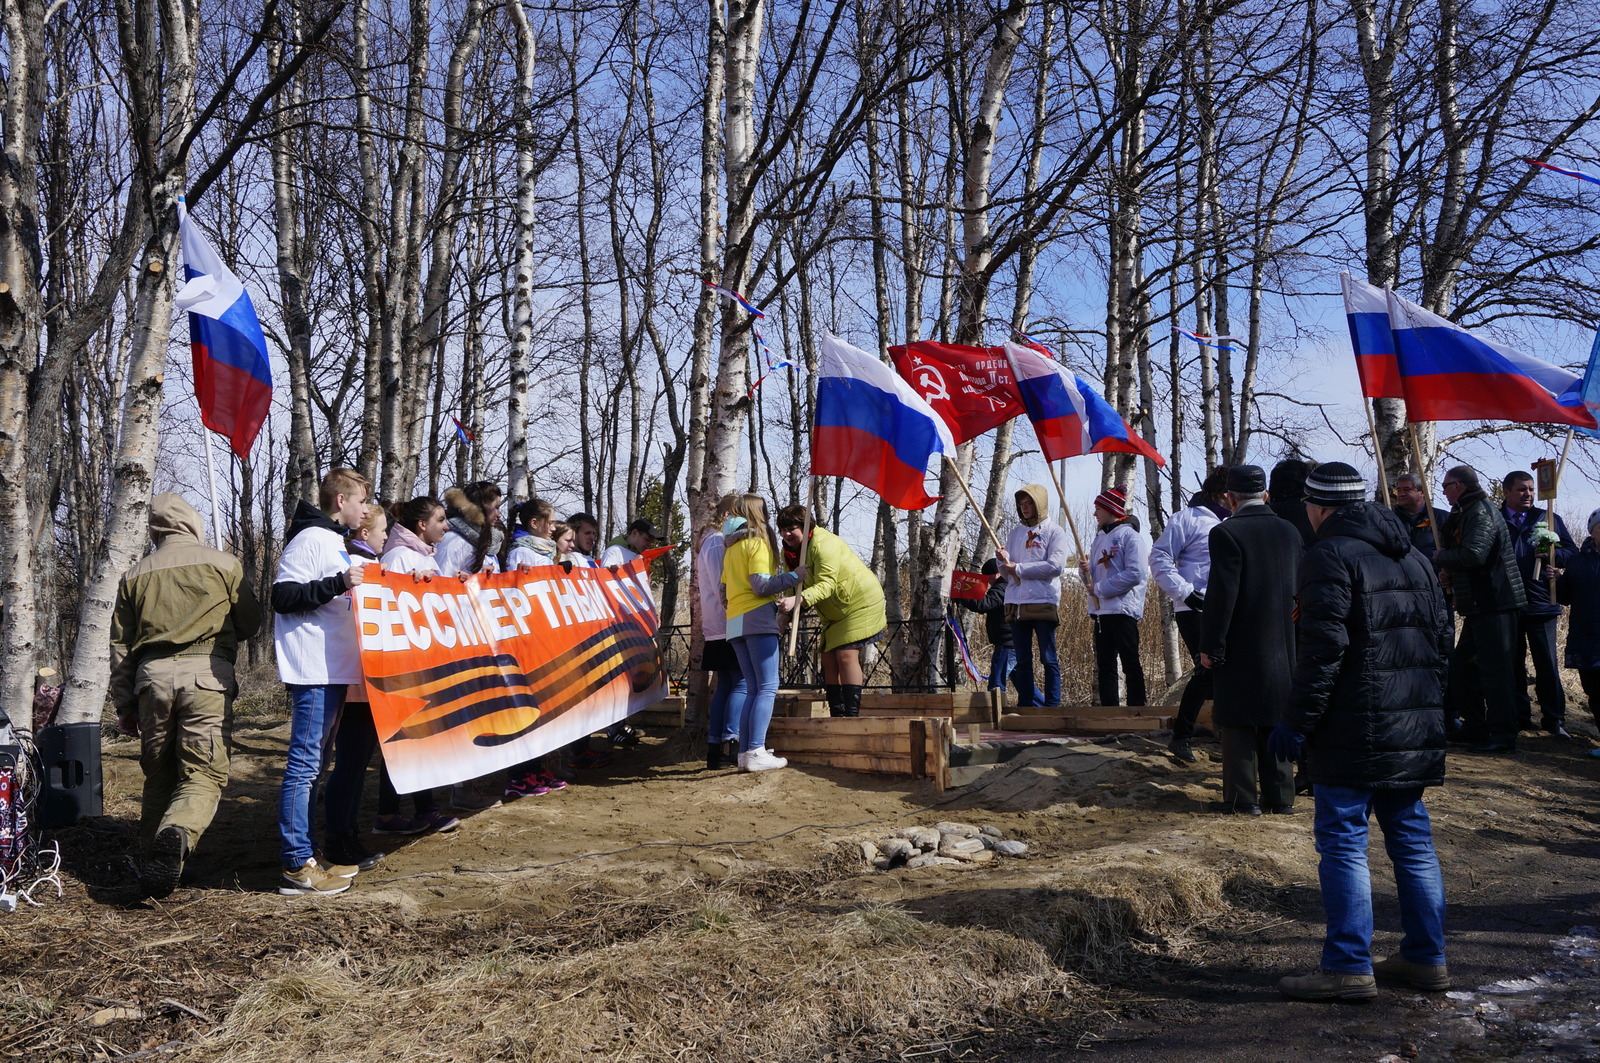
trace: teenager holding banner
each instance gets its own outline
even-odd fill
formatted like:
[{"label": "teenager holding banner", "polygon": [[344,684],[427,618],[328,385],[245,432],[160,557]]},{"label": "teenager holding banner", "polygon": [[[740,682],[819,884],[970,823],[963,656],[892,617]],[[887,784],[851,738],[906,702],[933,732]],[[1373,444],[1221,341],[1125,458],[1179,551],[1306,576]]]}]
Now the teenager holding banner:
[{"label": "teenager holding banner", "polygon": [[723,529],[725,544],[722,579],[727,616],[726,635],[734,648],[747,688],[740,726],[739,770],[755,772],[786,767],[787,761],[764,747],[778,687],[779,643],[779,611],[789,612],[795,599],[778,597],[804,580],[805,565],[790,573],[779,572],[778,541],[770,525],[765,501],[757,494],[741,495]]},{"label": "teenager holding banner", "polygon": [[[880,582],[842,539],[825,529],[811,527],[805,578],[798,595],[805,606],[816,610],[823,621],[822,653],[825,692],[832,717],[859,717],[864,679],[861,661],[862,648],[881,637],[887,624],[885,597]],[[779,512],[777,522],[787,568],[797,570],[807,524],[806,507],[792,504]],[[789,611],[794,609],[793,598],[787,600]]]}]

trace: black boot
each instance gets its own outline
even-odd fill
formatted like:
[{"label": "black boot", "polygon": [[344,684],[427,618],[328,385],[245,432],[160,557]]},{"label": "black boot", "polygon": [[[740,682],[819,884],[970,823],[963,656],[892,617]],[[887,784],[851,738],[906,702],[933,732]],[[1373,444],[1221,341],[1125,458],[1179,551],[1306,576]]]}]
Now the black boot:
[{"label": "black boot", "polygon": [[708,742],[707,747],[706,766],[708,770],[718,770],[724,766],[724,744],[720,742]]},{"label": "black boot", "polygon": [[838,685],[829,684],[824,686],[825,697],[829,708],[829,716],[835,718],[845,716],[843,694],[844,688]]},{"label": "black boot", "polygon": [[847,718],[858,718],[860,714],[860,708],[863,690],[863,685],[840,685],[842,710],[840,715]]}]

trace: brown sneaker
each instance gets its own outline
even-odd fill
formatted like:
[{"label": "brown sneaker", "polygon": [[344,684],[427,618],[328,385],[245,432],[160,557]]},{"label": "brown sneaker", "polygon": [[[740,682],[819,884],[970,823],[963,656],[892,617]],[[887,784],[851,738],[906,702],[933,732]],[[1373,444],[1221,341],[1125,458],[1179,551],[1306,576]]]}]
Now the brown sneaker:
[{"label": "brown sneaker", "polygon": [[323,869],[313,857],[296,871],[283,870],[279,893],[286,896],[319,895],[331,895],[343,892],[350,888],[350,878],[357,869],[349,868],[351,876],[343,876],[333,873],[341,869],[334,867]]},{"label": "brown sneaker", "polygon": [[1305,976],[1290,976],[1281,978],[1278,983],[1279,991],[1292,998],[1311,1001],[1334,1001],[1355,1002],[1370,1001],[1378,995],[1374,976],[1370,974],[1349,974],[1325,971],[1319,971]]},{"label": "brown sneaker", "polygon": [[1389,981],[1397,981],[1422,992],[1436,992],[1448,990],[1452,985],[1446,965],[1433,966],[1413,963],[1397,955],[1373,963],[1373,975]]}]

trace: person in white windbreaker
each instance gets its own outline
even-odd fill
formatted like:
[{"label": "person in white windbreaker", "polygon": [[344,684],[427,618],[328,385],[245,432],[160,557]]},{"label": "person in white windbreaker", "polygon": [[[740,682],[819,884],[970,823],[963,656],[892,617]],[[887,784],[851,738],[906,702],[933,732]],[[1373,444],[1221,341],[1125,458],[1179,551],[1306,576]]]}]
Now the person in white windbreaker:
[{"label": "person in white windbreaker", "polygon": [[359,869],[345,865],[324,865],[315,857],[312,826],[317,784],[330,734],[336,729],[349,685],[364,682],[349,589],[363,582],[362,563],[351,558],[345,543],[350,530],[360,527],[367,517],[369,482],[353,469],[331,469],[319,487],[319,507],[299,501],[277,569],[272,590],[272,608],[276,615],[274,637],[279,676],[288,688],[292,707],[290,737],[279,801],[280,856],[283,874],[279,892],[287,896],[341,893]]},{"label": "person in white windbreaker", "polygon": [[[1047,518],[1049,497],[1044,485],[1028,484],[1014,494],[1019,523],[1008,535],[1006,547],[997,553],[1008,584],[1005,597],[1006,618],[1011,627],[1016,660],[1013,680],[1018,690],[1018,706],[1060,706],[1061,678],[1056,642],[1061,592],[1061,575],[1067,568],[1069,556],[1067,533]],[[1036,642],[1045,677],[1042,698],[1034,679],[1033,656]]]},{"label": "person in white windbreaker", "polygon": [[1180,760],[1193,763],[1196,759],[1191,747],[1197,718],[1204,702],[1212,697],[1212,671],[1199,663],[1199,644],[1204,602],[1210,571],[1209,533],[1228,514],[1222,500],[1226,487],[1226,468],[1212,469],[1187,507],[1172,516],[1150,552],[1151,578],[1172,600],[1178,631],[1195,665],[1181,698],[1169,751]]},{"label": "person in white windbreaker", "polygon": [[1149,575],[1148,563],[1149,543],[1139,531],[1134,518],[1127,511],[1127,486],[1116,486],[1100,493],[1093,503],[1098,532],[1089,549],[1089,556],[1080,562],[1080,571],[1089,595],[1089,612],[1093,620],[1099,704],[1118,705],[1119,701],[1118,665],[1126,685],[1127,706],[1146,705],[1145,679],[1140,659],[1138,622],[1142,618]]}]

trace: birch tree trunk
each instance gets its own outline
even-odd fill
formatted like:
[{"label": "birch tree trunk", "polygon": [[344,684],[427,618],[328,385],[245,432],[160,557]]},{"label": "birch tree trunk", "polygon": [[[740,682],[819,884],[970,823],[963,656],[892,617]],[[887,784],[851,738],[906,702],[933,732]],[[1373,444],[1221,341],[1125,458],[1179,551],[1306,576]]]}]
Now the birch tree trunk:
[{"label": "birch tree trunk", "polygon": [[507,477],[507,491],[512,503],[531,498],[528,443],[528,422],[531,412],[530,380],[532,369],[534,238],[536,219],[536,185],[534,104],[537,39],[520,1],[506,5],[516,37],[517,82],[513,103],[513,118],[517,142],[516,161],[516,255],[513,267],[509,365]]},{"label": "birch tree trunk", "polygon": [[147,186],[151,226],[137,277],[132,312],[132,348],[104,544],[80,609],[77,639],[57,718],[60,723],[93,722],[103,714],[109,678],[106,666],[111,615],[120,578],[147,544],[149,504],[156,456],[165,364],[171,325],[179,233],[177,207],[186,180],[188,140],[171,132],[190,129],[194,114],[195,43],[198,33],[198,12],[183,0],[159,0],[154,10],[143,6],[119,9],[119,32],[130,95],[144,100],[147,110],[136,106],[130,134],[137,144],[137,178]]},{"label": "birch tree trunk", "polygon": [[[970,122],[962,132],[963,152],[960,274],[957,285],[958,321],[955,343],[980,345],[986,317],[992,250],[988,211],[997,127],[1001,116],[1013,60],[1028,13],[1026,0],[1010,0],[995,21],[995,35],[987,54],[984,75]],[[964,494],[955,477],[969,477],[974,446],[970,443],[958,447],[954,465],[945,461],[940,473],[941,497],[935,508],[930,540],[922,553],[921,585],[916,588],[916,617],[926,622],[941,620],[947,606],[949,577],[961,548],[960,516],[966,507]],[[913,646],[907,656],[907,667],[927,684],[937,682],[943,664],[931,650],[931,635],[926,643]]]}]

